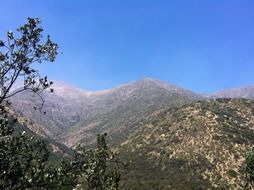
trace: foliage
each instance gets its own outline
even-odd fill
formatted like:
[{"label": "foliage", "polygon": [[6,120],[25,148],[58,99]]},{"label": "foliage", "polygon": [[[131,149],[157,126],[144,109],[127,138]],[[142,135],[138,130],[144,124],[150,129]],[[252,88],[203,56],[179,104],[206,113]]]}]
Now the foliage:
[{"label": "foliage", "polygon": [[[50,87],[53,83],[52,81],[48,81],[47,77],[41,77],[38,71],[32,68],[33,64],[37,63],[41,63],[45,61],[53,62],[55,59],[57,54],[58,46],[57,44],[51,41],[50,36],[47,36],[47,39],[43,44],[42,39],[42,34],[43,30],[40,25],[41,21],[37,18],[28,18],[27,23],[17,29],[17,38],[11,30],[7,32],[7,42],[0,40],[0,104],[2,105],[3,101],[12,96],[20,92],[25,91],[31,92],[37,94],[41,99],[43,104],[43,99],[40,95],[40,92]],[[15,91],[11,91],[14,84],[19,78],[23,79],[24,83],[23,87]]]},{"label": "foliage", "polygon": [[[39,73],[31,67],[33,63],[41,63],[45,61],[53,62],[57,56],[58,44],[51,42],[49,35],[45,43],[41,43],[43,30],[40,26],[40,20],[37,18],[28,18],[28,22],[16,30],[20,33],[20,37],[15,37],[12,31],[7,32],[7,42],[0,40],[0,189],[6,189],[10,190],[15,189],[45,189],[49,190],[54,189],[86,189],[107,190],[118,189],[118,185],[120,177],[117,167],[115,167],[115,158],[108,148],[105,140],[106,134],[102,135],[98,135],[98,145],[96,149],[85,150],[81,145],[76,151],[74,158],[62,158],[60,164],[51,164],[49,158],[50,154],[46,142],[33,136],[29,135],[24,131],[15,135],[14,129],[9,120],[9,116],[5,106],[8,98],[23,91],[31,92],[41,97],[42,103],[39,108],[42,108],[44,101],[41,92],[50,87],[53,83],[48,81],[47,77],[40,77]],[[24,87],[12,92],[11,90],[14,84],[21,76],[24,80]]]},{"label": "foliage", "polygon": [[116,166],[118,162],[113,153],[110,152],[108,148],[105,140],[106,134],[102,134],[104,135],[98,135],[97,138],[97,148],[93,150],[94,149],[87,150],[82,146],[77,147],[77,153],[75,157],[76,163],[77,164],[76,168],[81,168],[85,171],[83,181],[81,185],[83,187],[90,189],[102,190],[107,189],[118,189],[120,179],[120,175]]},{"label": "foliage", "polygon": [[0,147],[0,189],[24,189],[28,187],[32,188],[33,186],[38,187],[46,183],[44,177],[45,163],[48,159],[49,153],[43,141],[38,140],[34,140],[33,137],[27,136],[24,132],[17,136],[11,136],[12,132],[6,135],[1,135]]},{"label": "foliage", "polygon": [[243,175],[245,182],[245,186],[246,188],[251,187],[253,188],[254,186],[254,148],[253,148],[248,151],[247,151],[245,156],[245,160],[242,166],[241,171]]},{"label": "foliage", "polygon": [[49,157],[50,153],[45,142],[28,135],[24,132],[17,135],[13,135],[13,129],[8,124],[8,119],[4,114],[0,114],[6,119],[1,118],[2,129],[0,137],[0,189],[71,189],[75,188],[80,189],[90,189],[107,190],[118,189],[118,185],[120,177],[117,167],[114,166],[116,162],[114,156],[110,152],[105,141],[106,134],[102,135],[98,135],[98,144],[96,149],[87,150],[83,147],[79,146],[73,159],[62,158],[61,162],[57,165],[54,165],[49,162]]}]

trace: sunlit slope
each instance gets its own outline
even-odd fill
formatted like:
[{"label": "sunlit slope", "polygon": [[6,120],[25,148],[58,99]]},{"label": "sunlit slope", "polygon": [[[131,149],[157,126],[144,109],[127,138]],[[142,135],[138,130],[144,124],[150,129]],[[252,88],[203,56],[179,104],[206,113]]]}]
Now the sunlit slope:
[{"label": "sunlit slope", "polygon": [[117,149],[120,153],[122,159],[129,164],[128,168],[129,172],[124,176],[122,183],[122,189],[205,189],[222,186],[228,184],[232,189],[236,189],[240,188],[240,181],[239,168],[243,160],[244,153],[248,147],[254,143],[254,133],[253,129],[254,123],[254,101],[242,99],[220,99],[214,100],[202,101],[178,108],[174,108],[157,112],[152,114],[137,124],[136,130],[130,134],[127,140]]}]

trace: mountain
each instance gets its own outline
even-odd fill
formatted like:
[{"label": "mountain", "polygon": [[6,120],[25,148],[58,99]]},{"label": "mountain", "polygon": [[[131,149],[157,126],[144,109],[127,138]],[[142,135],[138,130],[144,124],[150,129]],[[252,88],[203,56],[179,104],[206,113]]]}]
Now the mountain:
[{"label": "mountain", "polygon": [[13,134],[14,136],[24,131],[26,132],[28,136],[32,136],[36,138],[36,139],[40,139],[44,141],[46,144],[51,153],[50,156],[50,160],[55,159],[53,160],[57,160],[60,155],[62,156],[63,155],[68,157],[72,155],[73,151],[64,145],[55,141],[48,136],[47,135],[38,124],[37,124],[25,117],[21,114],[14,111],[12,107],[8,107],[7,110],[9,122],[9,125],[15,129]]},{"label": "mountain", "polygon": [[192,92],[173,85],[169,85],[158,80],[144,79],[145,80],[138,81],[112,89],[102,93],[94,94],[91,98],[94,103],[94,108],[95,114],[91,114],[89,118],[82,120],[70,128],[60,141],[65,143],[68,146],[72,146],[79,142],[81,142],[87,145],[96,143],[95,142],[94,136],[99,133],[108,133],[108,136],[110,144],[116,144],[128,136],[129,132],[133,130],[136,126],[136,123],[148,114],[158,109],[179,106],[201,98],[200,96]]},{"label": "mountain", "polygon": [[53,86],[55,93],[44,92],[43,96],[45,103],[43,109],[46,110],[45,116],[38,110],[31,109],[34,104],[41,104],[40,99],[32,94],[23,93],[11,99],[12,104],[15,109],[36,123],[40,125],[47,135],[69,146],[72,146],[80,142],[91,144],[95,143],[95,138],[98,133],[109,132],[112,143],[118,139],[128,135],[128,131],[132,129],[136,122],[144,116],[158,109],[178,106],[189,103],[198,99],[202,99],[202,97],[188,90],[153,79],[146,78],[142,80],[119,86],[115,88],[107,90],[95,92],[87,92],[62,83],[56,82]]},{"label": "mountain", "polygon": [[[34,106],[41,107],[42,102],[40,98],[32,93],[24,92],[18,94],[18,95],[11,98],[12,105],[14,109],[39,125],[46,134],[52,138],[66,131],[66,129],[73,125],[78,121],[81,116],[86,114],[87,109],[89,105],[87,105],[87,94],[86,92],[71,86],[65,84],[60,82],[56,82],[53,87],[55,89],[53,93],[46,91],[41,95],[45,101],[43,106],[43,110],[35,109],[33,110]],[[43,114],[45,110],[46,114]]]},{"label": "mountain", "polygon": [[201,189],[240,189],[241,183],[239,171],[245,152],[254,142],[254,101],[243,99],[218,99],[214,100],[199,101],[191,104],[176,108],[171,108],[155,112],[138,122],[135,130],[130,133],[127,139],[120,144],[114,151],[119,153],[122,161],[128,165],[128,171],[122,178],[121,189],[179,189],[180,190]]},{"label": "mountain", "polygon": [[[120,159],[127,170],[123,169],[123,172],[120,189],[182,189],[241,189],[241,179],[239,171],[245,152],[254,142],[254,102],[251,98],[253,93],[251,87],[241,88],[238,94],[231,90],[226,90],[222,93],[212,94],[209,99],[185,89],[153,79],[144,79],[106,90],[95,92],[88,92],[56,81],[54,85],[55,93],[44,92],[43,96],[46,102],[41,113],[38,109],[32,110],[33,106],[41,103],[39,98],[31,94],[23,93],[11,99],[13,108],[32,122],[37,123],[39,127],[29,127],[33,132],[37,131],[53,141],[72,147],[78,143],[82,143],[89,147],[94,146],[97,133],[108,133],[108,141],[113,147],[112,151],[119,154]],[[245,97],[246,99],[235,97]],[[42,113],[46,109],[46,114]],[[224,98],[233,97],[234,99]]]},{"label": "mountain", "polygon": [[247,86],[245,87],[233,88],[220,91],[212,94],[207,97],[214,98],[239,98],[254,99],[254,86]]}]

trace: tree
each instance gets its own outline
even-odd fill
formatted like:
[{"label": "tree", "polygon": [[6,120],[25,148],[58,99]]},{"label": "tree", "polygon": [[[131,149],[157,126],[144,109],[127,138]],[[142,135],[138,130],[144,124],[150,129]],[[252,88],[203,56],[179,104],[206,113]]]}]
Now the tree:
[{"label": "tree", "polygon": [[[5,106],[9,98],[23,91],[33,92],[40,97],[42,101],[41,108],[44,102],[40,94],[44,90],[50,87],[53,84],[47,80],[47,77],[40,77],[39,72],[32,68],[33,64],[38,63],[42,63],[45,61],[54,61],[57,55],[58,45],[52,42],[48,36],[46,41],[42,43],[42,34],[43,30],[40,25],[40,20],[37,18],[28,18],[26,23],[17,29],[17,35],[16,37],[12,31],[7,31],[7,41],[0,40],[0,170],[0,185],[1,189],[23,189],[31,182],[35,183],[34,181],[36,177],[31,177],[35,171],[39,172],[44,167],[44,163],[48,158],[48,151],[43,141],[37,140],[30,138],[24,133],[17,136],[13,136],[14,129],[9,122],[9,117]],[[23,87],[15,91],[12,91],[12,87],[18,79],[22,78],[24,82]]]},{"label": "tree", "polygon": [[241,170],[241,172],[243,175],[245,183],[245,188],[254,187],[254,148],[251,148],[251,149],[247,151],[245,157],[245,161],[243,163]]},{"label": "tree", "polygon": [[[48,61],[53,62],[57,56],[58,45],[50,40],[48,35],[46,42],[42,43],[42,30],[39,18],[28,18],[28,22],[16,30],[20,35],[17,38],[12,31],[7,32],[7,42],[0,40],[0,189],[6,189],[10,190],[15,189],[45,189],[49,190],[57,189],[61,190],[78,189],[86,189],[107,190],[118,189],[118,185],[120,177],[117,167],[111,167],[115,164],[113,155],[108,148],[105,139],[106,135],[98,135],[97,141],[98,145],[96,149],[87,150],[80,145],[75,152],[75,158],[69,159],[62,157],[61,162],[57,165],[52,165],[49,161],[49,157],[50,153],[45,142],[39,138],[27,135],[24,131],[15,136],[13,126],[16,119],[9,119],[13,116],[8,115],[6,108],[6,104],[9,98],[23,91],[31,92],[39,96],[42,101],[40,108],[42,108],[44,101],[41,93],[50,87],[53,83],[45,77],[40,77],[39,72],[32,68],[33,64]],[[14,84],[21,77],[24,82],[23,87],[13,91],[11,90]]]},{"label": "tree", "polygon": [[[53,62],[55,59],[57,54],[58,46],[56,43],[52,42],[48,35],[46,42],[42,43],[42,34],[43,30],[40,25],[41,21],[37,18],[28,18],[26,23],[22,26],[17,29],[17,35],[16,37],[12,31],[7,31],[7,41],[0,40],[0,106],[1,122],[0,135],[8,135],[12,133],[13,129],[7,125],[8,121],[4,105],[8,102],[8,98],[12,97],[20,92],[25,91],[33,92],[41,98],[42,102],[40,108],[43,106],[44,101],[40,94],[44,90],[50,87],[53,83],[47,80],[47,77],[40,77],[39,72],[32,68],[33,64],[40,63],[47,61]],[[19,78],[23,79],[24,83],[23,87],[15,91],[11,91],[14,84]]]},{"label": "tree", "polygon": [[49,157],[49,152],[44,142],[40,140],[33,137],[27,136],[24,131],[22,134],[15,136],[4,136],[5,138],[0,140],[0,172],[0,189],[24,189],[28,188],[37,187],[37,189],[42,189],[39,187],[44,186],[48,183],[44,177],[46,173],[46,163]]},{"label": "tree", "polygon": [[97,136],[97,148],[95,149],[86,150],[83,146],[77,146],[77,152],[75,158],[76,168],[82,168],[83,171],[80,173],[83,173],[82,177],[83,179],[81,182],[80,186],[86,189],[106,190],[114,190],[119,188],[120,174],[118,170],[118,160],[115,158],[113,153],[109,149],[106,142],[106,134]]},{"label": "tree", "polygon": [[[36,94],[41,98],[43,106],[43,99],[40,95],[40,92],[50,87],[53,83],[46,78],[48,77],[41,77],[38,71],[32,68],[33,64],[40,63],[47,61],[53,62],[55,59],[57,54],[58,46],[56,43],[52,42],[48,34],[47,39],[43,44],[42,34],[43,30],[41,26],[39,18],[28,18],[27,23],[17,29],[17,38],[12,31],[7,31],[7,40],[5,41],[0,40],[0,105],[2,105],[5,100],[15,95],[20,92],[24,91],[28,91]],[[15,91],[11,92],[11,88],[12,88],[14,84],[21,76],[24,82],[23,87]]]}]

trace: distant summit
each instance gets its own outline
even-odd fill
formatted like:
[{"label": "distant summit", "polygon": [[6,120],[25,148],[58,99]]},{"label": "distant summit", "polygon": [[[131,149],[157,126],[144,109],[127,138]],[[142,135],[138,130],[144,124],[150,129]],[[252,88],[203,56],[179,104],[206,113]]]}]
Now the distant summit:
[{"label": "distant summit", "polygon": [[210,98],[241,98],[250,99],[254,99],[254,85],[250,85],[250,86],[235,88],[226,89],[209,95]]}]

